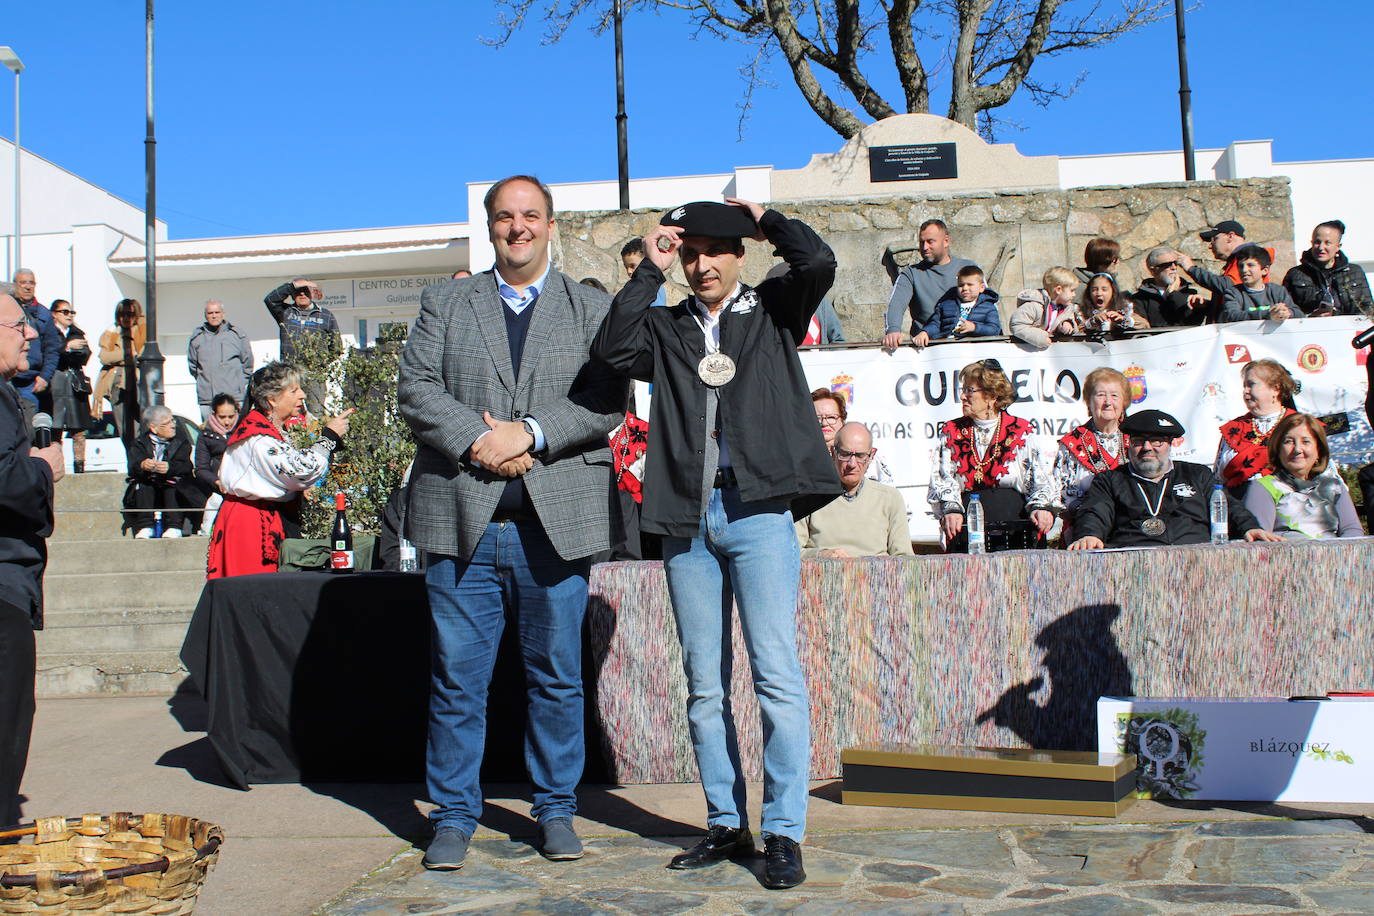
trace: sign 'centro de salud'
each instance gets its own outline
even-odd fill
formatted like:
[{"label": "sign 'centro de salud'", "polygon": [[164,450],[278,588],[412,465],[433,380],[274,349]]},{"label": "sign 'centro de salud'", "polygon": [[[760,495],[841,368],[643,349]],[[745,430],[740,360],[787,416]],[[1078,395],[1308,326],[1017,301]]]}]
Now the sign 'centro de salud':
[{"label": "sign 'centro de salud'", "polygon": [[918,145],[878,146],[869,148],[870,181],[875,182],[947,179],[956,179],[958,174],[956,144],[951,142]]}]

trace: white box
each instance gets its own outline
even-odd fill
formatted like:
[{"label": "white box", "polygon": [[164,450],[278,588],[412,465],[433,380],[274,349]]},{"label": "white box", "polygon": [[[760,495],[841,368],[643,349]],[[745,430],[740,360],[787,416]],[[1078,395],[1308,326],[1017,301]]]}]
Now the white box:
[{"label": "white box", "polygon": [[1137,797],[1207,800],[1365,803],[1374,802],[1374,700],[1289,701],[1283,698],[1232,699],[1220,698],[1129,698],[1101,697],[1098,701],[1098,753],[1135,753],[1138,757]]}]

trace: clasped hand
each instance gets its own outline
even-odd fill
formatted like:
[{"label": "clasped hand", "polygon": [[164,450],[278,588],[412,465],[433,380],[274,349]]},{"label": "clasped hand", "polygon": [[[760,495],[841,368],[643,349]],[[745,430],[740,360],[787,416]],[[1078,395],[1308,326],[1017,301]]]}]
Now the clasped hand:
[{"label": "clasped hand", "polygon": [[510,478],[524,474],[533,466],[533,457],[529,453],[535,444],[533,436],[522,421],[500,421],[491,416],[489,412],[484,411],[483,419],[491,431],[475,440],[470,450],[471,460],[499,476]]}]

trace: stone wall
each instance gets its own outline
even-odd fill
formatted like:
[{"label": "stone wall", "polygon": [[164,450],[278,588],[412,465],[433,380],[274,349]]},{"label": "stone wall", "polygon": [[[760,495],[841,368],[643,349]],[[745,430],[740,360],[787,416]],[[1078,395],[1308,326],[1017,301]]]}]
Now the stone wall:
[{"label": "stone wall", "polygon": [[[1196,233],[1224,219],[1237,219],[1246,226],[1249,239],[1275,249],[1276,261],[1271,275],[1276,283],[1294,263],[1292,205],[1287,177],[1071,189],[983,192],[854,200],[775,202],[772,206],[811,225],[835,250],[840,269],[831,295],[851,342],[878,340],[883,332],[882,317],[893,279],[886,262],[900,266],[919,259],[915,239],[921,221],[940,217],[952,228],[954,254],[974,260],[987,270],[989,284],[1002,294],[1004,327],[1019,290],[1040,285],[1040,277],[1049,266],[1081,266],[1084,245],[1099,234],[1116,239],[1123,246],[1119,278],[1124,289],[1134,289],[1142,277],[1144,256],[1153,246],[1174,246],[1216,270],[1218,266]],[[553,257],[564,271],[577,278],[594,276],[614,291],[625,281],[618,251],[627,239],[646,234],[659,220],[662,211],[560,213]],[[755,284],[775,261],[768,245],[748,241],[744,280]],[[680,271],[673,270],[670,302],[686,293]]]}]

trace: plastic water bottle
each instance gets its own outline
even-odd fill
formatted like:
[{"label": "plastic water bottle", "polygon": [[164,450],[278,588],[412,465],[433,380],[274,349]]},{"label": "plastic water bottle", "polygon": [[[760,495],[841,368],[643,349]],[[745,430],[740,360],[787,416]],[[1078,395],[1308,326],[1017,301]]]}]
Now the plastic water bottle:
[{"label": "plastic water bottle", "polygon": [[968,553],[981,555],[986,553],[984,526],[984,513],[980,495],[975,493],[971,495],[967,509],[966,523],[968,542]]},{"label": "plastic water bottle", "polygon": [[1125,311],[1123,325],[1126,329],[1135,329],[1135,319],[1134,314],[1135,310],[1134,301],[1127,299],[1125,305]]},{"label": "plastic water bottle", "polygon": [[1209,502],[1211,537],[1211,544],[1227,544],[1229,540],[1228,506],[1225,492],[1221,484],[1215,484]]},{"label": "plastic water bottle", "polygon": [[404,538],[400,538],[398,546],[399,562],[399,572],[418,572],[417,552],[413,544]]},{"label": "plastic water bottle", "polygon": [[154,512],[153,532],[152,537],[156,539],[162,538],[164,531],[164,525],[161,511]]}]

